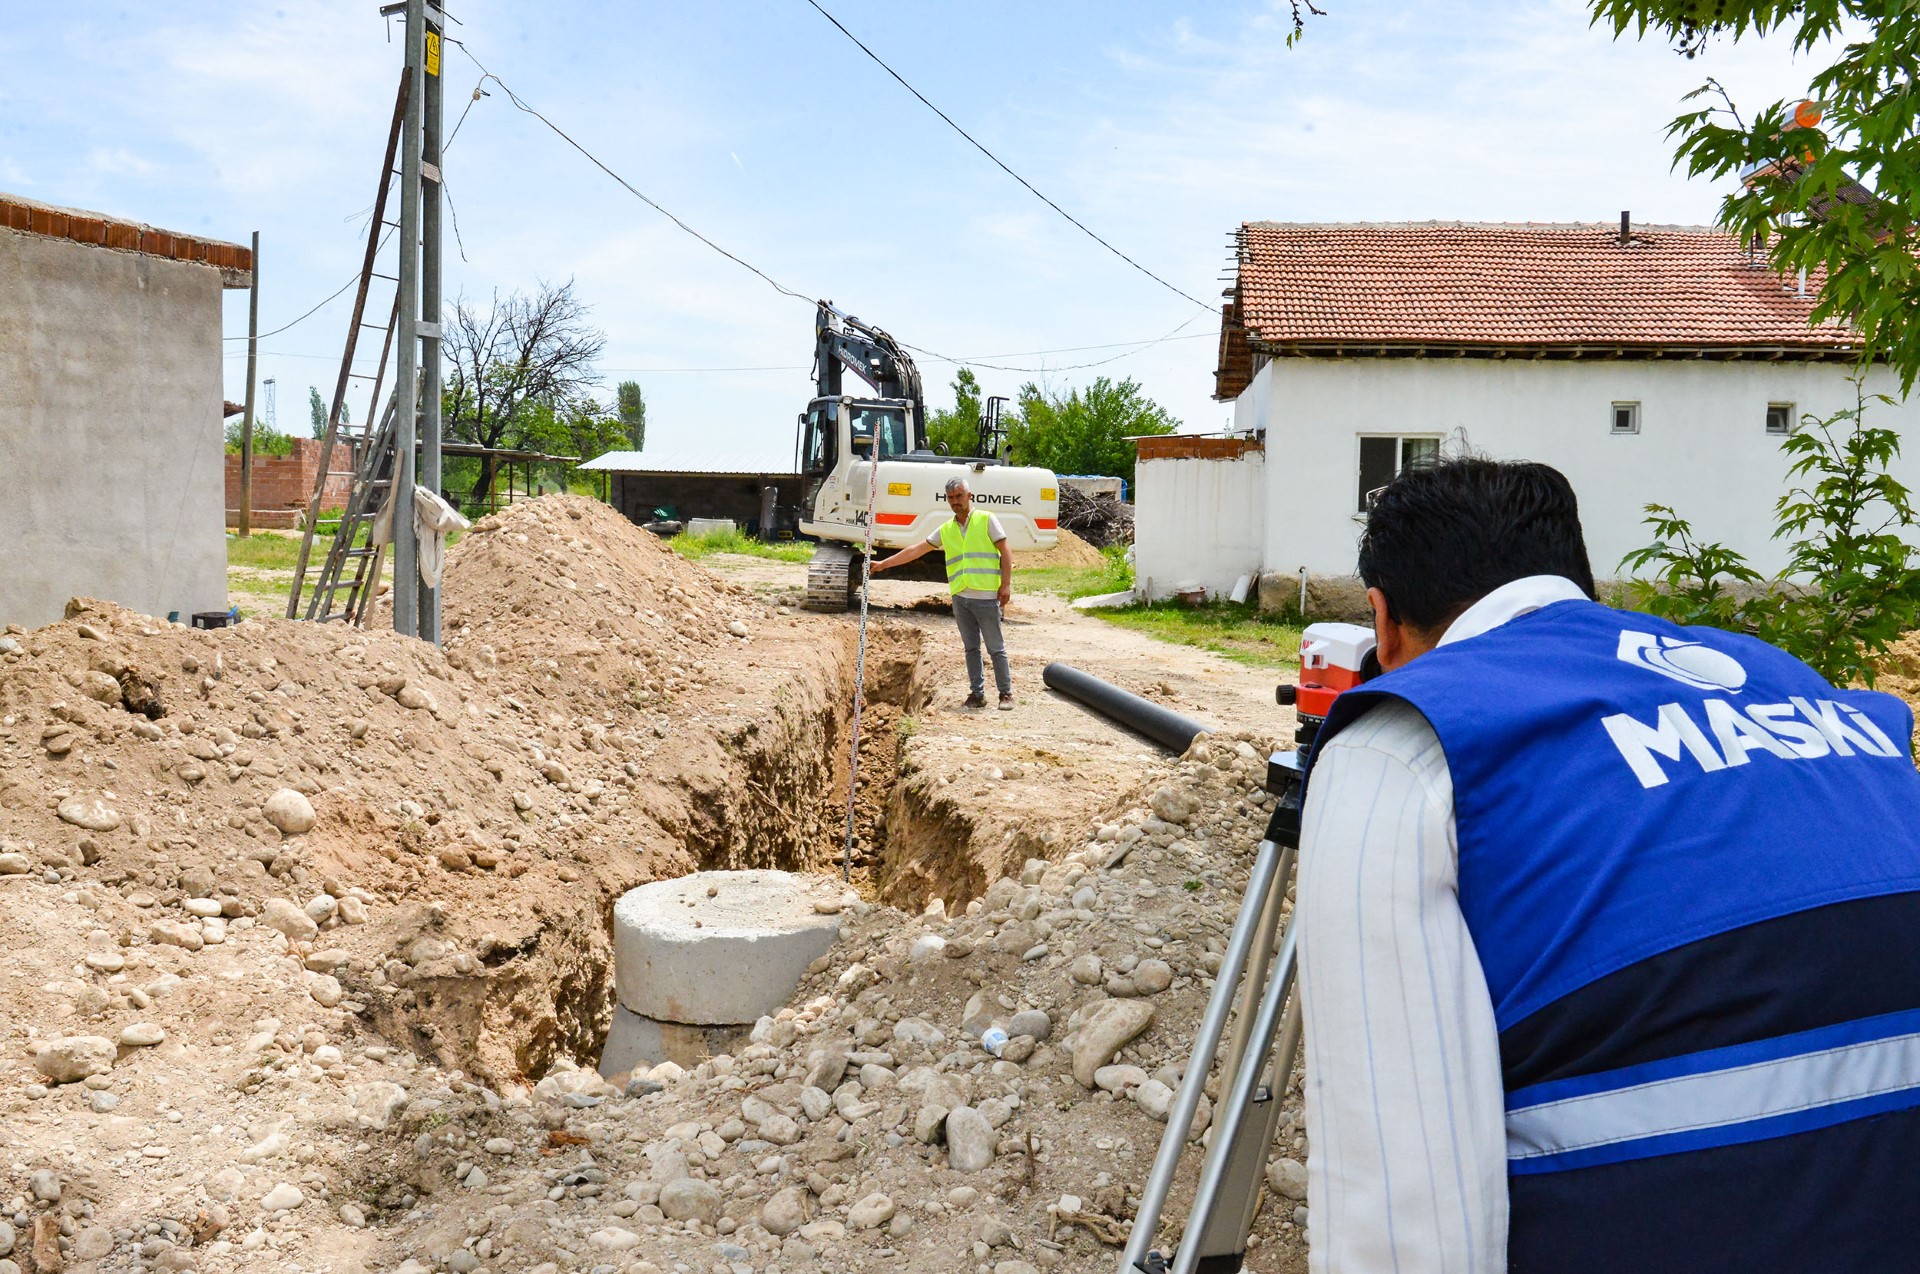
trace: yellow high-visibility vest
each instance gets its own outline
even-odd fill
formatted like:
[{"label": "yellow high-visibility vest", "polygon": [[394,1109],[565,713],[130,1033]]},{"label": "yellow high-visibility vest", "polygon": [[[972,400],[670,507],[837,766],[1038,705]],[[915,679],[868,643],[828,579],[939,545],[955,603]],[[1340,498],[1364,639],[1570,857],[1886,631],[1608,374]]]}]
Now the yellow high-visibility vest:
[{"label": "yellow high-visibility vest", "polygon": [[990,535],[990,515],[973,511],[963,530],[957,518],[941,526],[940,536],[951,593],[957,595],[963,591],[974,590],[997,593],[1001,584],[1000,552]]}]

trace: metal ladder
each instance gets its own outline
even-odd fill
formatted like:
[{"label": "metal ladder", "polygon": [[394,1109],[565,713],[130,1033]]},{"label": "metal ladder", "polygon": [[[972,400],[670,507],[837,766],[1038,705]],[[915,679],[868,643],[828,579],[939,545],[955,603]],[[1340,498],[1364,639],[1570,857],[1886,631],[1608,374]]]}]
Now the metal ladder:
[{"label": "metal ladder", "polygon": [[[376,271],[384,231],[398,224],[387,219],[388,199],[399,173],[396,164],[408,102],[409,71],[402,71],[348,332],[320,452],[319,463],[286,610],[287,619],[364,622],[367,603],[378,580],[382,555],[376,548],[355,542],[385,500],[393,468],[393,404],[389,398],[383,413],[381,397],[392,348],[399,300],[397,275]],[[337,442],[353,450],[353,483],[337,534],[321,565],[310,570],[313,545]],[[368,295],[375,278],[392,282],[396,289],[384,322],[367,322]],[[341,423],[350,385],[355,380],[372,382],[360,428]],[[362,329],[381,332],[377,367],[370,375],[353,370]]]}]

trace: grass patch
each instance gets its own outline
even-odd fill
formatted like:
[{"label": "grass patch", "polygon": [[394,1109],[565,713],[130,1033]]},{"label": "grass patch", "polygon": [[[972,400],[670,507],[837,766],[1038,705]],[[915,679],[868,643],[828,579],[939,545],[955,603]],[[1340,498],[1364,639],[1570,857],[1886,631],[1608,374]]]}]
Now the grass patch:
[{"label": "grass patch", "polygon": [[[241,566],[265,570],[291,571],[296,567],[301,540],[300,536],[257,531],[244,539],[230,533],[227,540],[227,558],[230,567]],[[323,560],[329,541],[316,536],[313,553],[318,560]]]},{"label": "grass patch", "polygon": [[694,560],[721,553],[740,554],[787,562],[807,562],[813,557],[815,545],[805,542],[787,542],[767,543],[746,535],[737,530],[719,531],[696,536],[683,531],[668,541],[669,546],[684,557]]},{"label": "grass patch", "polygon": [[1260,613],[1253,605],[1219,601],[1191,607],[1171,604],[1131,606],[1093,610],[1085,613],[1104,621],[1172,643],[1197,647],[1254,667],[1297,668],[1301,630],[1298,625]]},{"label": "grass patch", "polygon": [[1103,561],[1099,566],[1078,567],[1066,566],[1022,568],[1016,555],[1014,578],[1016,590],[1049,593],[1071,600],[1081,597],[1124,591],[1134,586],[1133,566],[1126,558],[1127,545],[1113,545],[1101,550]]}]

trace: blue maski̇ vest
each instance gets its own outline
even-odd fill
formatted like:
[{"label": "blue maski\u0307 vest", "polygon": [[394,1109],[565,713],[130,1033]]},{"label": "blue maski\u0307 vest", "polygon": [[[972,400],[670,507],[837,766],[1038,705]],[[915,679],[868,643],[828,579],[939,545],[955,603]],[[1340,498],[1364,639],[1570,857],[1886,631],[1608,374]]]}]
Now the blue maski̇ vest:
[{"label": "blue maski\u0307 vest", "polygon": [[1506,1094],[1510,1199],[1509,1268],[1519,1274],[1702,1274],[1709,1271],[1883,1272],[1920,1270],[1920,784],[1910,753],[1912,712],[1888,695],[1835,690],[1802,662],[1754,639],[1569,600],[1436,650],[1338,699],[1321,741],[1386,696],[1408,701],[1434,726],[1451,772],[1456,810],[1460,902],[1496,1008]]}]

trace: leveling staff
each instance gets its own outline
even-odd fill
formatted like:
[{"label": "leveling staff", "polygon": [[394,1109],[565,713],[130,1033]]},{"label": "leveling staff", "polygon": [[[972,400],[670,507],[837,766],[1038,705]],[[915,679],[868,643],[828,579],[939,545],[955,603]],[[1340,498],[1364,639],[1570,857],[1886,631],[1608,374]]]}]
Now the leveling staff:
[{"label": "leveling staff", "polygon": [[954,478],[945,483],[944,496],[954,516],[925,539],[871,565],[874,573],[911,562],[936,549],[943,551],[956,622],[963,642],[971,690],[964,706],[979,708],[986,706],[982,648],[983,640],[992,664],[1002,712],[1014,708],[1010,667],[1002,632],[1002,609],[1011,599],[1012,557],[1005,532],[996,517],[973,509],[972,494],[964,479]]},{"label": "leveling staff", "polygon": [[1597,605],[1572,488],[1546,466],[1467,459],[1407,471],[1384,489],[1370,512],[1359,552],[1385,675],[1339,697],[1309,772],[1298,888],[1307,1056],[1311,1269],[1339,1274],[1424,1271],[1675,1274],[1768,1270],[1886,1272],[1920,1267],[1920,784],[1910,753],[1913,714],[1890,695],[1835,689],[1803,663],[1753,638],[1674,624]]}]

